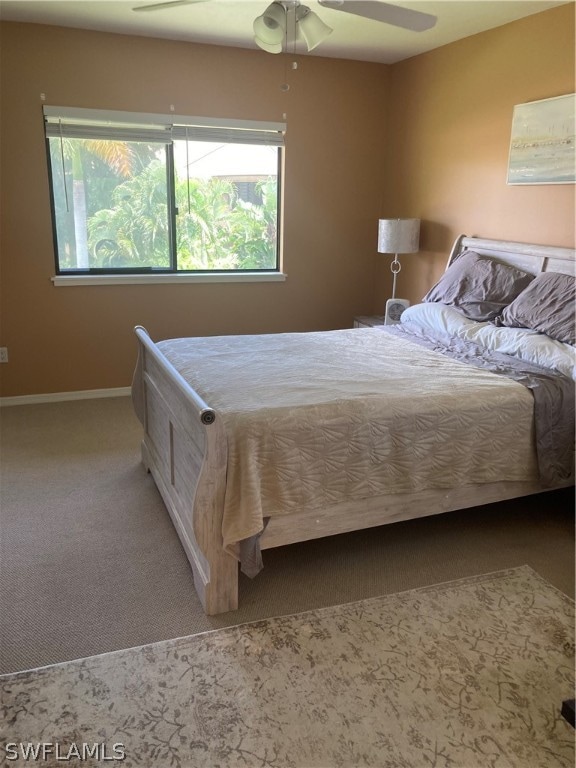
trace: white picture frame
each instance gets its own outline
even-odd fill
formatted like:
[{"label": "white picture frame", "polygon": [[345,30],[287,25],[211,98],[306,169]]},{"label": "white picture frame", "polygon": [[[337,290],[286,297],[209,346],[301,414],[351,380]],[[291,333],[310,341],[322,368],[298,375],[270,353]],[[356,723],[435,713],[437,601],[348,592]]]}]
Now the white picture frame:
[{"label": "white picture frame", "polygon": [[576,142],[575,129],[576,93],[561,96],[515,105],[513,113],[507,180],[507,185],[566,184],[576,184]]}]

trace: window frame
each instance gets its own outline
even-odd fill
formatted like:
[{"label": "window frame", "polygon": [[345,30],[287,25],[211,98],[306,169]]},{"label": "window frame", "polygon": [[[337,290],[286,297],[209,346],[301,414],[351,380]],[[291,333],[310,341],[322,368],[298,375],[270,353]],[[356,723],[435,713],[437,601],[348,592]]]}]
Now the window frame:
[{"label": "window frame", "polygon": [[[43,106],[43,110],[55,264],[55,274],[52,280],[55,285],[81,285],[140,284],[186,282],[243,282],[284,280],[286,276],[282,270],[282,232],[284,145],[285,123],[141,113]],[[61,269],[57,227],[54,175],[49,141],[67,136],[74,138],[98,138],[130,141],[132,129],[142,142],[149,134],[151,142],[166,144],[167,199],[169,267],[147,267],[87,268]],[[174,140],[218,141],[224,143],[271,145],[277,147],[277,206],[276,229],[276,266],[259,269],[218,269],[200,270],[178,269],[176,234],[178,210],[175,197]]]}]

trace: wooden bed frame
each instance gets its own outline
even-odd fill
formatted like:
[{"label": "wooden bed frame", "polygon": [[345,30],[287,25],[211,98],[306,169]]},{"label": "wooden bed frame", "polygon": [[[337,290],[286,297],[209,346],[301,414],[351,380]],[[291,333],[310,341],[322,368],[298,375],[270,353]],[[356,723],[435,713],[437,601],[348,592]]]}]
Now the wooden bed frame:
[{"label": "wooden bed frame", "polygon": [[[168,361],[143,328],[138,326],[135,330],[139,343],[139,360],[135,383],[141,396],[138,408],[144,427],[142,455],[144,465],[151,472],[165,503],[192,567],[196,589],[206,613],[210,615],[235,610],[238,606],[238,561],[223,550],[221,529],[226,479],[227,443],[223,425],[217,414],[189,385]],[[259,542],[263,549],[484,504],[541,492],[544,488],[537,482],[501,482],[497,483],[387,496],[344,503],[321,510],[302,510],[295,514],[271,518]],[[450,255],[447,266],[465,250],[469,249],[536,274],[542,270],[575,274],[574,249],[472,238],[462,235],[457,240]]]}]

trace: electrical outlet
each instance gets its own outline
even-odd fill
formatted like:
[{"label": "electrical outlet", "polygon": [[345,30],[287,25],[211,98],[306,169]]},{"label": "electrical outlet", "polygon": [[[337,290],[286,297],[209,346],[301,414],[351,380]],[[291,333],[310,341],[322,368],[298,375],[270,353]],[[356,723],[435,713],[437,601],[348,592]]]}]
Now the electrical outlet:
[{"label": "electrical outlet", "polygon": [[8,351],[7,347],[0,347],[0,363],[7,363],[8,361]]}]

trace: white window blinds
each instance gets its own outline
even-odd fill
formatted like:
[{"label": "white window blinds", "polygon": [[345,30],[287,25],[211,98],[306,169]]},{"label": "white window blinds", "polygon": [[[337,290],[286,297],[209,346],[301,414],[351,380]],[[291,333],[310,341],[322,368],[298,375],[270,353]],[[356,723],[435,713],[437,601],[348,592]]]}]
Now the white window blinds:
[{"label": "white window blinds", "polygon": [[272,146],[283,146],[286,123],[186,116],[99,110],[45,106],[44,111],[46,137],[87,138],[97,138],[113,140],[171,143],[175,139],[181,140],[254,144]]}]

